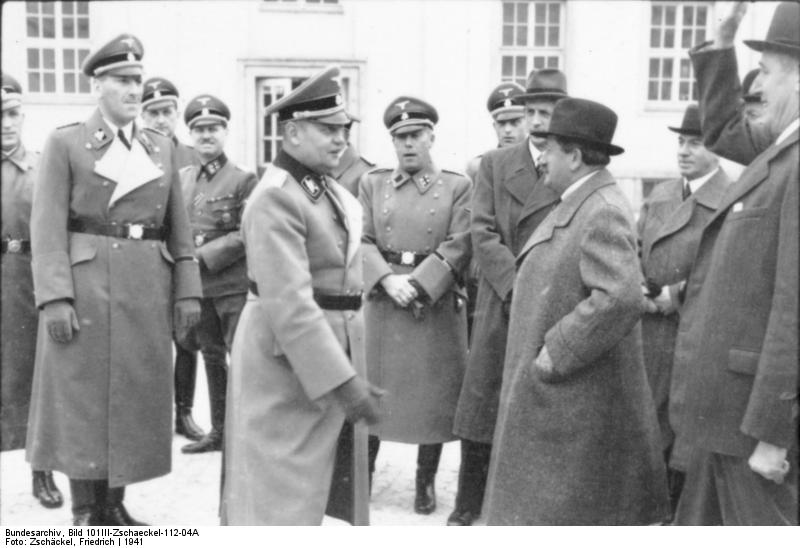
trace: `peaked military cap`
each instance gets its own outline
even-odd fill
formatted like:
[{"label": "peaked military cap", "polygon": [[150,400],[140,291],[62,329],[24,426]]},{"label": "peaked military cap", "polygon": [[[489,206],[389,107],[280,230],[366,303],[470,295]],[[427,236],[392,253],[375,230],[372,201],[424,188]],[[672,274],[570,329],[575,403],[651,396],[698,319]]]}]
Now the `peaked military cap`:
[{"label": "peaked military cap", "polygon": [[742,85],[743,100],[748,103],[757,102],[761,102],[762,98],[760,92],[751,93],[751,91],[754,82],[759,73],[759,69],[754,69],[747,73],[747,74],[743,80]]},{"label": "peaked military cap", "polygon": [[701,136],[702,134],[700,119],[699,108],[697,104],[690,104],[686,108],[682,122],[680,127],[668,127],[668,129],[676,133],[697,136]]},{"label": "peaked military cap", "polygon": [[184,120],[186,124],[190,129],[199,124],[207,125],[212,124],[221,123],[226,126],[230,118],[230,111],[226,104],[218,98],[208,94],[204,94],[196,97],[187,103],[184,114]]},{"label": "peaked military cap", "polygon": [[566,97],[556,102],[547,131],[531,131],[532,135],[542,137],[553,136],[585,144],[594,148],[605,151],[608,155],[617,155],[623,153],[624,149],[611,143],[616,127],[618,118],[615,112],[606,106],[590,100]]},{"label": "peaked military cap", "polygon": [[277,113],[279,122],[294,120],[314,120],[322,123],[334,125],[348,125],[353,121],[346,112],[340,82],[340,68],[334,65],[327,68],[304,82],[294,90],[265,109],[265,114]]},{"label": "peaked military cap", "polygon": [[124,69],[137,68],[141,70],[142,66],[141,60],[144,54],[143,46],[140,40],[131,34],[121,34],[88,56],[84,61],[81,71],[88,77],[96,77],[111,71],[118,71]]},{"label": "peaked military cap", "polygon": [[438,112],[432,105],[420,99],[409,96],[400,96],[391,102],[384,112],[383,120],[391,135],[412,131],[416,131],[421,126],[433,128],[438,121]]},{"label": "peaked military cap", "polygon": [[176,107],[179,94],[177,89],[173,83],[166,79],[161,77],[155,77],[147,79],[143,85],[142,108],[146,109],[164,102],[173,102]]},{"label": "peaked military cap", "polygon": [[21,105],[22,103],[22,91],[21,84],[13,77],[6,73],[2,73],[2,110],[12,109]]},{"label": "peaked military cap", "polygon": [[744,44],[757,51],[772,51],[786,54],[800,59],[800,3],[794,2],[781,2],[776,8],[768,31],[765,40],[745,40]]},{"label": "peaked military cap", "polygon": [[522,101],[545,100],[550,100],[554,101],[567,96],[567,86],[566,77],[562,71],[555,69],[543,69],[532,71],[529,75],[527,80],[525,93],[520,97]]},{"label": "peaked military cap", "polygon": [[518,98],[525,93],[525,88],[514,82],[505,82],[494,88],[487,101],[487,108],[493,118],[497,121],[501,121],[519,118],[524,115],[524,103]]}]

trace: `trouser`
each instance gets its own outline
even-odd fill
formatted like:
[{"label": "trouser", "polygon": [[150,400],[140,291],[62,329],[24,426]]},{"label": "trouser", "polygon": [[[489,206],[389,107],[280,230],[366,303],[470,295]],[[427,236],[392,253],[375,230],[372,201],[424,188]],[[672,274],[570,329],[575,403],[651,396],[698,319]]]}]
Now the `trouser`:
[{"label": "trouser", "polygon": [[175,344],[176,351],[174,376],[175,390],[175,404],[177,409],[184,411],[190,410],[193,406],[196,379],[197,357],[196,351],[191,351],[184,348],[179,344]]},{"label": "trouser", "polygon": [[469,511],[476,515],[480,515],[487,481],[492,444],[462,439],[461,444],[461,461],[458,480],[458,488],[455,506],[456,510],[463,512]]},{"label": "trouser", "polygon": [[125,487],[119,487],[109,488],[107,480],[91,480],[77,479],[69,478],[73,513],[85,511],[101,511],[105,508],[109,508],[123,503],[125,492]]},{"label": "trouser", "polygon": [[786,458],[792,467],[781,485],[764,478],[751,470],[748,465],[748,457],[737,457],[695,450],[690,458],[683,491],[676,512],[674,525],[752,525],[761,526],[798,524],[798,486],[797,453],[791,454]]},{"label": "trouser", "polygon": [[685,483],[685,472],[672,467],[670,465],[672,445],[663,451],[665,461],[667,468],[667,477],[668,489],[670,500],[670,517],[669,521],[673,521],[682,490]]},{"label": "trouser", "polygon": [[[417,465],[417,478],[429,482],[433,480],[438,470],[443,445],[439,443],[437,444],[421,444],[418,446]],[[368,453],[370,482],[375,469],[375,464],[380,446],[380,439],[376,436],[370,435],[368,439]]]}]

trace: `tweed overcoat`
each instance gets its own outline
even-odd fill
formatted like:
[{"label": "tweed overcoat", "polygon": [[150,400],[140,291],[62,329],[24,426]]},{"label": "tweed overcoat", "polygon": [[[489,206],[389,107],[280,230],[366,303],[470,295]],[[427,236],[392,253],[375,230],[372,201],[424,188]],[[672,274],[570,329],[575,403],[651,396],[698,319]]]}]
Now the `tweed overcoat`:
[{"label": "tweed overcoat", "polygon": [[[745,458],[751,454],[759,440],[784,448],[797,448],[798,392],[798,191],[800,177],[798,131],[796,126],[780,144],[773,143],[762,127],[748,125],[741,113],[735,54],[732,48],[691,54],[699,84],[700,110],[706,146],[721,156],[748,165],[737,182],[732,184],[702,234],[693,270],[687,288],[685,309],[682,315],[675,355],[671,417],[677,432],[690,444],[710,452]],[[675,387],[676,378],[684,381]]]},{"label": "tweed overcoat", "polygon": [[[30,250],[21,253],[9,252],[2,254],[2,331],[0,342],[2,349],[2,378],[0,382],[2,393],[0,418],[2,450],[23,449],[25,443],[34,366],[38,313],[34,301]],[[29,228],[33,187],[39,160],[39,154],[27,151],[21,143],[10,156],[2,155],[2,232],[0,236],[3,240],[30,240]]]},{"label": "tweed overcoat", "polygon": [[[461,174],[433,168],[411,176],[401,170],[377,169],[364,175],[360,183],[359,198],[364,211],[364,280],[367,297],[365,308],[367,360],[370,381],[389,392],[380,400],[384,417],[380,424],[370,429],[372,434],[388,441],[424,444],[445,442],[453,439],[453,420],[467,357],[466,299],[462,284],[471,256],[468,208],[471,182]],[[378,283],[388,274],[411,274],[431,298],[432,304],[426,305],[421,317],[416,318],[411,309],[397,306]],[[408,251],[428,256],[417,267],[388,263],[381,254],[381,250],[397,252]]]},{"label": "tweed overcoat", "polygon": [[489,151],[482,156],[479,171],[473,187],[471,226],[473,253],[479,272],[478,291],[473,323],[471,346],[455,419],[454,431],[459,437],[491,444],[496,421],[506,344],[508,320],[502,304],[511,294],[515,275],[515,258],[521,247],[537,226],[551,210],[559,196],[541,182],[537,174],[527,139],[518,145]]},{"label": "tweed overcoat", "polygon": [[365,375],[363,317],[360,311],[322,310],[312,297],[314,289],[325,293],[359,295],[363,286],[360,248],[362,213],[358,201],[328,176],[327,183],[343,207],[347,228],[339,219],[331,201],[323,194],[316,175],[282,150],[251,194],[243,213],[242,226],[249,279],[257,284],[258,296],[250,292],[241,314],[234,339],[229,372],[225,430],[225,481],[221,513],[223,525],[319,525],[323,519],[332,477],[337,441],[346,416],[329,392],[357,374]]},{"label": "tweed overcoat", "polygon": [[[69,343],[54,343],[40,319],[26,456],[35,469],[54,469],[76,479],[107,479],[112,487],[162,476],[170,471],[172,432],[172,322],[174,300],[201,297],[200,281],[180,185],[173,143],[155,131],[134,129],[133,149],[128,153],[103,120],[98,109],[88,121],[59,128],[51,134],[42,155],[40,173],[34,189],[31,224],[34,287],[37,307],[61,299],[73,303],[80,326]],[[67,231],[68,219],[120,225],[135,223],[168,229],[166,240],[136,240]],[[124,183],[126,190],[115,198],[114,191]]]},{"label": "tweed overcoat", "polygon": [[[627,202],[607,169],[599,170],[571,194],[541,223],[519,254],[519,273],[514,286],[505,370],[486,496],[487,522],[491,525],[637,525],[660,522],[668,513],[665,467],[661,453],[657,419],[642,360],[639,320],[643,307],[634,222]],[[543,373],[534,365],[542,346],[546,347],[554,365],[553,373]]]},{"label": "tweed overcoat", "polygon": [[[684,201],[682,195],[683,179],[668,180],[658,184],[643,204],[638,221],[643,276],[661,287],[668,286],[671,297],[677,302],[678,286],[688,278],[703,228],[716,209],[730,181],[722,168]],[[668,409],[673,360],[680,312],[676,311],[667,315],[659,313],[645,313],[642,318],[642,335],[644,362],[657,411],[662,438],[662,450],[672,446],[674,433],[669,423]]]}]

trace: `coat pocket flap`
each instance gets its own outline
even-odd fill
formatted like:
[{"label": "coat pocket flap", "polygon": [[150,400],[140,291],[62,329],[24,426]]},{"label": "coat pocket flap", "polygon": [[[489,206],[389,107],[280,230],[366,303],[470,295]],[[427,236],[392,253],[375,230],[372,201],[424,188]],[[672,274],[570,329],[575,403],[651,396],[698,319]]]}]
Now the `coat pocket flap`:
[{"label": "coat pocket flap", "polygon": [[97,251],[96,243],[93,238],[71,238],[69,254],[70,258],[70,265],[75,265],[84,262],[90,261],[95,258]]},{"label": "coat pocket flap", "polygon": [[170,264],[174,264],[175,262],[173,257],[163,242],[162,241],[159,245],[162,257]]},{"label": "coat pocket flap", "polygon": [[752,375],[756,375],[760,353],[755,351],[742,349],[733,348],[729,351],[728,368],[731,371],[743,374]]}]

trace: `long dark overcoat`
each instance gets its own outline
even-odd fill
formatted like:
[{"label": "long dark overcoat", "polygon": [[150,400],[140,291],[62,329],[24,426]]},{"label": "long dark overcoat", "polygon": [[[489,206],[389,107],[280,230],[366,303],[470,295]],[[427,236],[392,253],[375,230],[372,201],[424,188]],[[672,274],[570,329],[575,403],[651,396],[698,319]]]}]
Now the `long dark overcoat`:
[{"label": "long dark overcoat", "polygon": [[[639,319],[643,306],[634,226],[627,202],[608,171],[600,170],[567,197],[539,226],[521,251],[512,307],[505,372],[487,490],[485,509],[489,525],[636,525],[660,522],[668,513],[665,467],[661,453],[657,420],[642,361]],[[546,346],[555,368],[545,374],[534,364],[542,347]]]},{"label": "long dark overcoat", "polygon": [[515,258],[520,248],[552,208],[559,196],[541,183],[537,174],[527,140],[513,147],[491,150],[483,155],[473,189],[471,225],[474,258],[480,273],[467,367],[458,403],[454,427],[454,432],[460,437],[491,444],[496,420],[505,352],[508,324],[507,313],[503,309],[503,301],[511,294],[515,273]]},{"label": "long dark overcoat", "polygon": [[[62,298],[73,303],[80,326],[69,343],[55,343],[40,321],[26,454],[34,469],[59,470],[74,479],[107,479],[112,487],[162,476],[170,471],[172,434],[172,307],[176,299],[201,297],[200,281],[187,214],[183,202],[174,146],[168,139],[153,131],[135,129],[133,149],[128,153],[97,111],[89,120],[56,129],[49,138],[42,156],[40,173],[34,191],[31,224],[34,287],[37,307]],[[166,227],[168,234],[165,241],[126,239],[67,230],[68,219],[119,225],[135,223],[150,227]],[[127,190],[114,196],[118,186]]]}]

